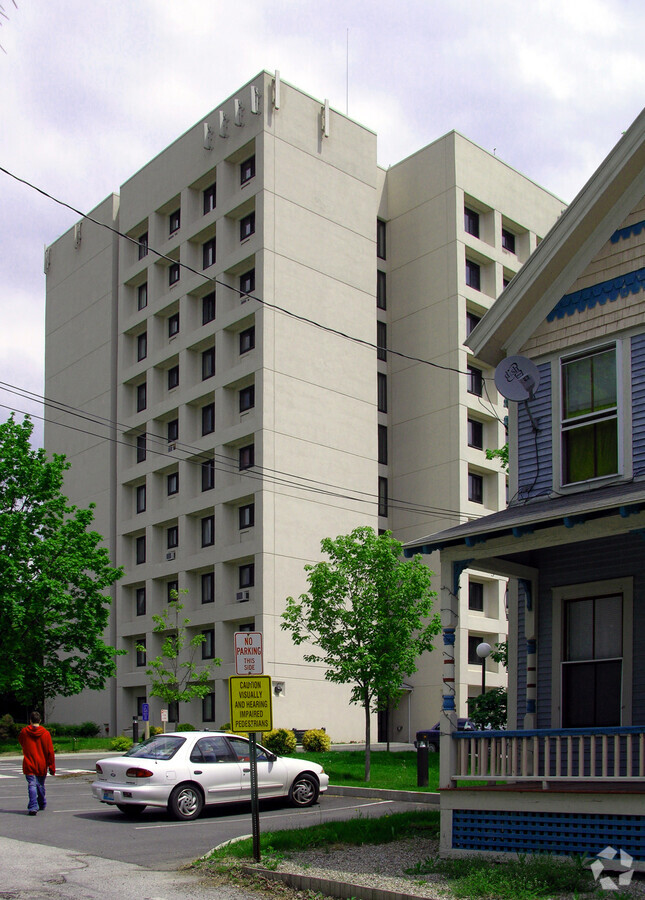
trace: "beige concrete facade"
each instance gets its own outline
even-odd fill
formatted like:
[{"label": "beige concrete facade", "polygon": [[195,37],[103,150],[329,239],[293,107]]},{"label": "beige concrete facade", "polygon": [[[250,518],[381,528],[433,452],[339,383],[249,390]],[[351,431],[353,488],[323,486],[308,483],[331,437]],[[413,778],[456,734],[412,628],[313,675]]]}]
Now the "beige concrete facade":
[{"label": "beige concrete facade", "polygon": [[[61,424],[46,426],[46,449],[67,454],[72,464],[66,488],[74,503],[96,502],[97,526],[125,575],[115,588],[109,640],[129,653],[119,658],[117,678],[107,691],[56,702],[53,718],[100,721],[121,732],[147,696],[145,665],[138,665],[135,645],[145,639],[149,657],[161,646],[150,616],[162,610],[174,585],[182,592],[192,629],[213,634],[217,668],[211,698],[181,707],[179,720],[215,728],[228,720],[227,678],[234,673],[233,636],[237,630],[256,629],[264,635],[265,672],[281,690],[273,696],[276,727],[326,727],[333,740],[361,739],[363,712],[348,703],[349,689],[328,684],[320,667],[307,664],[279,624],[286,597],[306,589],[304,565],[319,560],[320,540],[368,523],[406,540],[499,508],[505,504],[505,477],[483,451],[504,443],[503,408],[487,369],[465,351],[467,315],[481,316],[560,213],[563,203],[458,134],[451,133],[385,172],[377,167],[375,134],[266,72],[247,84],[138,172],[92,214],[114,226],[127,240],[86,219],[50,246],[47,279],[46,395],[107,423],[85,428],[97,437],[70,430],[77,420],[70,410],[54,412]],[[468,664],[468,638],[502,639],[506,632],[503,580],[472,574],[481,586],[481,609],[465,610],[460,623],[460,709],[479,683],[482,669]],[[391,738],[404,740],[438,719],[442,661],[440,649],[423,660],[389,722]],[[469,364],[482,371],[482,388],[475,394],[465,373]],[[465,230],[464,207],[478,214],[479,237]],[[150,697],[152,721],[159,722],[161,703]],[[514,251],[502,247],[502,233],[513,234]],[[504,680],[491,667],[490,684]],[[421,361],[395,356],[386,346]]]}]

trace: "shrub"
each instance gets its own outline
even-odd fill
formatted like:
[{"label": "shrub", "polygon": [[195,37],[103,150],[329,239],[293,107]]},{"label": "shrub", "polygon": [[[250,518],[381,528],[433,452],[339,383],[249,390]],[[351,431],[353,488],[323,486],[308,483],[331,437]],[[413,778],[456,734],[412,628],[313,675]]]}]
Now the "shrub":
[{"label": "shrub", "polygon": [[161,726],[150,726],[150,737],[155,736],[163,733],[163,727]]},{"label": "shrub", "polygon": [[21,727],[16,725],[11,715],[6,714],[0,718],[0,741],[11,741],[16,739]]},{"label": "shrub", "polygon": [[133,745],[133,741],[129,738],[123,735],[113,738],[110,744],[110,749],[123,752],[129,750]]},{"label": "shrub", "polygon": [[263,735],[262,745],[271,752],[280,755],[292,753],[296,751],[296,739],[293,731],[282,728],[278,728],[268,732]]},{"label": "shrub", "polygon": [[305,732],[302,739],[302,748],[307,752],[328,752],[331,748],[331,742],[330,738],[324,729],[313,729]]},{"label": "shrub", "polygon": [[78,737],[93,737],[97,736],[100,732],[100,726],[96,723],[91,721],[87,721],[82,723],[78,728]]},{"label": "shrub", "polygon": [[80,724],[72,724],[48,723],[46,726],[50,733],[59,737],[94,737],[100,733],[100,727],[96,722],[87,721]]},{"label": "shrub", "polygon": [[192,724],[188,723],[178,723],[175,727],[175,732],[192,732],[198,730]]}]

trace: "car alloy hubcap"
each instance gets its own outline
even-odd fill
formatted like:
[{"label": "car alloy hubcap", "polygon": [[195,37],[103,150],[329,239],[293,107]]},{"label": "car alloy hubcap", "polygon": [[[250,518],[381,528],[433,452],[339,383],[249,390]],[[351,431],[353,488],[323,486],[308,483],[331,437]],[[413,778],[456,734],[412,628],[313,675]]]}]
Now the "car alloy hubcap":
[{"label": "car alloy hubcap", "polygon": [[189,815],[194,813],[198,805],[197,795],[191,789],[186,789],[181,791],[177,799],[177,806],[183,815]]},{"label": "car alloy hubcap", "polygon": [[314,786],[307,779],[296,783],[293,793],[296,802],[301,803],[305,803],[309,801],[314,794]]}]

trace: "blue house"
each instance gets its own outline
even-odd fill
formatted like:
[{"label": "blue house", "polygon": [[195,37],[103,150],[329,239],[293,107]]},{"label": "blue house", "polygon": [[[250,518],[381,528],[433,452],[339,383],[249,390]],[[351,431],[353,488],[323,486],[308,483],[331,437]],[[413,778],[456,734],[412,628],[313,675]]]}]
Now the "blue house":
[{"label": "blue house", "polygon": [[[505,510],[407,544],[406,555],[441,550],[441,601],[445,665],[441,762],[442,853],[446,854],[541,852],[597,854],[608,846],[621,849],[645,866],[645,110],[634,122],[467,340],[476,358],[496,367],[512,356],[526,358],[537,367],[540,385],[523,400],[509,400],[510,503]],[[508,578],[509,650],[509,718],[506,732],[454,732],[455,635],[458,631],[460,575],[468,567]],[[521,362],[508,377],[523,375]]]}]

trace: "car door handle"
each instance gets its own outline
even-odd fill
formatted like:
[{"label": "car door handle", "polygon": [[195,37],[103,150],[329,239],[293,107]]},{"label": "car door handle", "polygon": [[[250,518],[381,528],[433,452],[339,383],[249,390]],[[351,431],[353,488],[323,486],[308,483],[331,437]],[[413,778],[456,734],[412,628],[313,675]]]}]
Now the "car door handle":
[{"label": "car door handle", "polygon": [[250,773],[251,769],[249,768],[243,768],[243,773]]},{"label": "car door handle", "polygon": [[202,774],[202,770],[194,770],[194,775],[200,775]]}]

